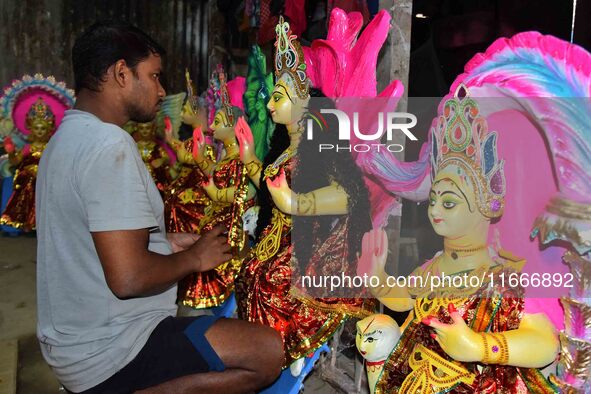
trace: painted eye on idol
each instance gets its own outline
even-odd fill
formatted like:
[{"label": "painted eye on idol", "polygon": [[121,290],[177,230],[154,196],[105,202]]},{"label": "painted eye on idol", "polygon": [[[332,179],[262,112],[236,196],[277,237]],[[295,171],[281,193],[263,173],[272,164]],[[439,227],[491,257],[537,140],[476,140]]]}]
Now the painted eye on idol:
[{"label": "painted eye on idol", "polygon": [[452,201],[444,201],[442,204],[442,205],[444,208],[449,210],[454,208],[457,204],[456,202]]}]

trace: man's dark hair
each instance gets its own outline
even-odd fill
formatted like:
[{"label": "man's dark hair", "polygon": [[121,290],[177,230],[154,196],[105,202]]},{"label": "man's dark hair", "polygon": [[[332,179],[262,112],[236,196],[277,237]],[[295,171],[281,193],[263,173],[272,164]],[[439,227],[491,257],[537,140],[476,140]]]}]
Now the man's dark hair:
[{"label": "man's dark hair", "polygon": [[72,59],[75,82],[75,90],[77,94],[82,88],[94,91],[100,91],[100,86],[109,67],[121,59],[125,60],[128,67],[135,71],[137,64],[146,59],[152,54],[163,56],[166,52],[156,41],[136,27],[126,23],[109,21],[95,23],[82,33],[76,40],[72,50]]}]

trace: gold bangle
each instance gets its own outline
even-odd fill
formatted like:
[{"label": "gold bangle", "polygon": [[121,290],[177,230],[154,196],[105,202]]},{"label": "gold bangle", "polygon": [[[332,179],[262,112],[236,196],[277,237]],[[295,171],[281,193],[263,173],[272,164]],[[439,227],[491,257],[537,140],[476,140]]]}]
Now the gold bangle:
[{"label": "gold bangle", "polygon": [[256,174],[260,172],[262,167],[262,164],[254,160],[251,161],[245,165],[246,167],[248,176],[252,178],[252,177],[256,176]]},{"label": "gold bangle", "polygon": [[316,203],[315,196],[314,192],[298,194],[296,200],[296,213],[299,215],[316,215]]},{"label": "gold bangle", "polygon": [[493,346],[491,350],[494,352],[500,354],[498,359],[497,364],[502,365],[508,365],[509,356],[508,345],[505,335],[502,333],[492,333],[491,336],[497,342],[498,346]]},{"label": "gold bangle", "polygon": [[203,171],[205,171],[209,166],[209,162],[208,164],[207,159],[203,159],[202,161],[196,162],[196,165]]},{"label": "gold bangle", "polygon": [[[483,340],[484,350],[484,355],[482,361],[485,364],[490,364],[507,365],[509,358],[508,344],[505,335],[501,333],[493,333],[487,334],[482,332],[481,335]],[[489,347],[488,338],[489,334],[494,343]]]},{"label": "gold bangle", "polygon": [[228,202],[228,189],[226,188],[222,188],[224,189],[217,189],[216,192],[216,200],[220,202]]},{"label": "gold bangle", "polygon": [[482,363],[487,364],[489,364],[491,360],[490,359],[489,351],[488,347],[488,343],[486,335],[488,335],[485,333],[480,333],[481,337],[482,337],[484,349],[484,353],[482,361]]}]

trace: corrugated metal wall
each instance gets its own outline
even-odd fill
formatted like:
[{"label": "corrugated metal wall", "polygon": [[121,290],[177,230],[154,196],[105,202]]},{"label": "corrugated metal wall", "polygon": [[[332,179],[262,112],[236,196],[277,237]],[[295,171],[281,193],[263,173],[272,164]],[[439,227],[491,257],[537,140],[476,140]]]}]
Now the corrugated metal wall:
[{"label": "corrugated metal wall", "polygon": [[169,93],[175,93],[184,90],[184,68],[188,66],[199,92],[206,88],[208,76],[208,0],[0,0],[0,86],[5,86],[15,79],[26,73],[42,72],[46,75],[52,74],[59,80],[63,80],[73,89],[73,79],[71,69],[71,48],[77,35],[97,20],[108,19],[118,19],[127,21],[137,26],[155,38],[167,51],[164,66],[164,82]]}]

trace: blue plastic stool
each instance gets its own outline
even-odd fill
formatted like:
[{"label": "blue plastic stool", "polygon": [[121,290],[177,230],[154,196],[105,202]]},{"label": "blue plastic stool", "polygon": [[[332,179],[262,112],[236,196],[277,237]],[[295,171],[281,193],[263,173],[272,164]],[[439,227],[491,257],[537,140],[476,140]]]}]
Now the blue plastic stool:
[{"label": "blue plastic stool", "polygon": [[312,357],[306,357],[301,374],[297,377],[292,376],[289,366],[283,371],[277,381],[271,386],[264,390],[259,392],[261,394],[296,394],[300,393],[304,386],[303,382],[306,377],[312,370],[316,362],[322,353],[329,353],[330,349],[326,343],[321,346],[322,347],[315,351]]},{"label": "blue plastic stool", "polygon": [[[0,201],[0,214],[4,211],[8,202],[13,191],[13,177],[5,177],[2,181],[2,191]],[[0,230],[11,236],[15,236],[19,235],[22,231],[11,226],[5,225],[0,225]]]},{"label": "blue plastic stool", "polygon": [[226,301],[220,305],[216,307],[211,308],[213,315],[219,317],[232,318],[237,308],[237,303],[233,292]]},{"label": "blue plastic stool", "polygon": [[0,211],[3,212],[13,191],[13,178],[11,177],[4,177],[6,178],[2,178],[2,191],[0,201]]}]

